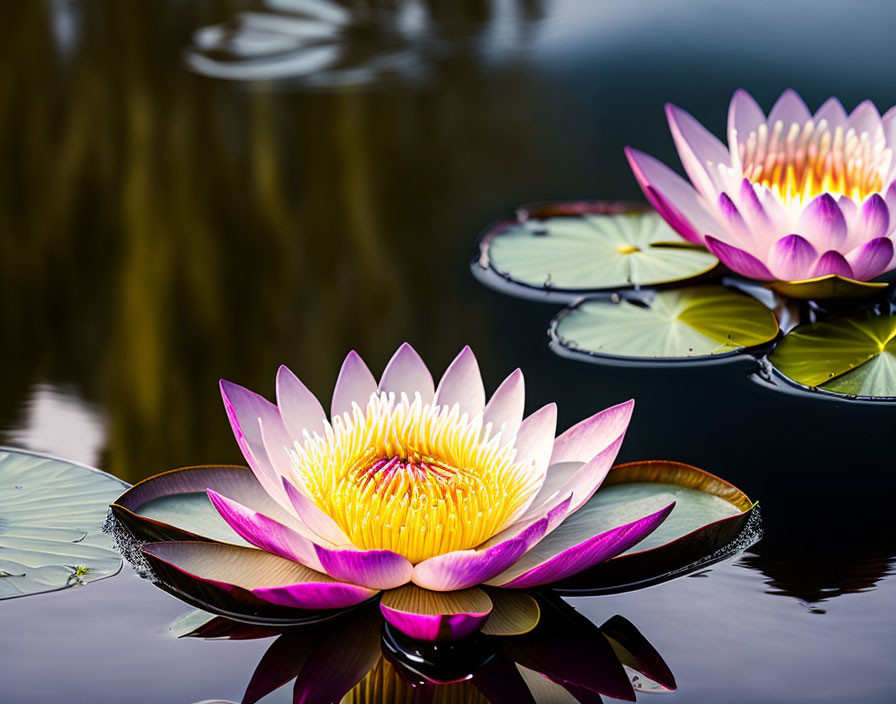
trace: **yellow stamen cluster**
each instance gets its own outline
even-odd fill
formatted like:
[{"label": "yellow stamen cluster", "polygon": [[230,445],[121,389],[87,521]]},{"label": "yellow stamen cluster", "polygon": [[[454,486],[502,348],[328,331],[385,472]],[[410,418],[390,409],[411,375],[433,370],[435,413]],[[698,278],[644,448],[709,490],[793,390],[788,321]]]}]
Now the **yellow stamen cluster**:
[{"label": "yellow stamen cluster", "polygon": [[471,419],[455,407],[425,405],[418,394],[412,403],[407,398],[384,393],[372,395],[365,409],[354,404],[352,413],[336,417],[324,428],[324,436],[308,436],[291,451],[296,485],[339,525],[355,546],[364,549],[388,549],[403,555],[413,563],[450,551],[475,547],[501,530],[509,520],[523,511],[539,488],[538,479],[515,462],[515,450],[488,426],[483,427],[481,414]]},{"label": "yellow stamen cluster", "polygon": [[835,196],[846,195],[858,202],[881,190],[892,160],[892,152],[886,145],[882,136],[874,138],[866,132],[859,134],[852,128],[845,130],[841,125],[832,130],[825,118],[817,122],[810,120],[803,124],[793,123],[788,127],[779,119],[771,128],[763,123],[745,140],[739,142],[739,156],[744,176],[755,183],[766,186],[786,205],[804,205],[817,196],[827,192]]}]

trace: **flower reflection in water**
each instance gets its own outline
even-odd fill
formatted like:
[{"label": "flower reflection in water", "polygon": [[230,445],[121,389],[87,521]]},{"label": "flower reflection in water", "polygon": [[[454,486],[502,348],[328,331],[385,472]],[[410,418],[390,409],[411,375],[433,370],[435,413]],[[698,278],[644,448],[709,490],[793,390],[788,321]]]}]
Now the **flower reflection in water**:
[{"label": "flower reflection in water", "polygon": [[517,609],[518,604],[498,605],[482,633],[461,642],[435,645],[410,639],[385,625],[375,607],[368,607],[321,624],[286,631],[246,624],[194,611],[171,628],[182,637],[238,640],[276,637],[259,662],[247,686],[241,704],[254,704],[293,681],[293,702],[391,703],[396,702],[599,702],[602,695],[634,702],[637,692],[675,691],[675,679],[661,656],[632,623],[617,614],[598,627],[558,599],[511,594],[508,599],[528,599],[535,611]]},{"label": "flower reflection in water", "polygon": [[287,80],[314,86],[364,85],[388,76],[411,80],[426,78],[431,65],[465,50],[488,62],[504,56],[527,43],[533,31],[532,20],[542,17],[541,1],[488,0],[460,5],[413,0],[400,0],[390,3],[365,2],[345,3],[328,0],[264,0],[262,11],[243,12],[227,23],[203,27],[193,33],[193,44],[184,54],[188,67],[199,74],[230,80]]}]

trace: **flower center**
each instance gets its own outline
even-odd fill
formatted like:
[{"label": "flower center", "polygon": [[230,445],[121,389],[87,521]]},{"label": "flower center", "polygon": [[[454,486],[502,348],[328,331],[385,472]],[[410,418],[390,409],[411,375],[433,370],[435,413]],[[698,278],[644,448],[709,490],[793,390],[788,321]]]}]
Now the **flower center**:
[{"label": "flower center", "polygon": [[792,123],[788,129],[780,119],[771,127],[762,123],[746,140],[739,143],[739,154],[743,175],[754,183],[768,187],[786,205],[804,205],[817,196],[827,192],[836,196],[845,195],[859,202],[868,196],[881,190],[893,156],[882,135],[873,137],[866,132],[858,133],[852,128],[845,130],[841,125],[832,131],[826,120],[822,119],[817,123],[811,119],[804,124]]},{"label": "flower center", "polygon": [[412,404],[404,397],[398,402],[393,394],[373,394],[365,410],[355,406],[352,414],[334,418],[322,436],[307,436],[292,452],[296,484],[341,527],[354,545],[363,549],[388,549],[403,555],[413,563],[450,551],[473,548],[492,537],[523,511],[539,488],[534,476],[515,463],[515,450],[482,426],[482,414],[472,419],[460,414],[458,407],[424,405],[418,394]]}]

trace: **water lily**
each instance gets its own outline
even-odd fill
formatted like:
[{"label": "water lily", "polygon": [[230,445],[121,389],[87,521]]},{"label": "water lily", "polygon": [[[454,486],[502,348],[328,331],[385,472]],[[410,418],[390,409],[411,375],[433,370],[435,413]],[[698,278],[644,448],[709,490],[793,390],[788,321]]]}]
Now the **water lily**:
[{"label": "water lily", "polygon": [[[221,384],[227,414],[252,472],[221,468],[184,470],[168,480],[175,488],[154,489],[139,483],[128,496],[204,489],[221,518],[251,547],[183,539],[144,545],[143,551],[157,569],[181,575],[255,604],[313,610],[349,608],[384,592],[380,605],[386,618],[405,632],[429,639],[474,632],[488,616],[492,601],[477,585],[514,589],[534,587],[562,580],[627,551],[665,521],[676,502],[668,493],[625,503],[624,510],[585,511],[617,455],[633,410],[632,400],[601,411],[556,437],[557,407],[552,402],[524,418],[524,380],[516,369],[487,401],[476,359],[469,348],[462,349],[436,386],[426,365],[407,343],[396,351],[378,383],[356,352],[348,354],[336,383],[329,415],[301,381],[284,366],[277,375],[277,405],[244,388],[226,381]],[[161,521],[151,520],[156,536],[169,540]]]},{"label": "water lily", "polygon": [[[665,110],[678,152],[691,184],[653,157],[632,148],[626,150],[631,167],[647,198],[674,229],[690,241],[705,244],[730,270],[760,281],[815,284],[804,289],[819,292],[818,279],[827,279],[830,293],[854,288],[896,267],[891,236],[896,225],[896,162],[892,156],[896,137],[896,108],[881,116],[871,101],[864,101],[848,116],[841,103],[832,97],[813,115],[795,91],[784,91],[767,117],[750,95],[741,89],[734,94],[729,110],[727,147],[684,110],[669,104]],[[800,296],[800,287],[784,286],[782,292]]]}]

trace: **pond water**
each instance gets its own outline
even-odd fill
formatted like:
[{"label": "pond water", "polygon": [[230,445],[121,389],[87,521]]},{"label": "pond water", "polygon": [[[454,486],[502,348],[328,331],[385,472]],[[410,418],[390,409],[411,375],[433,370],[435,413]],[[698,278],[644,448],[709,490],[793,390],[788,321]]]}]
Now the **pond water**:
[{"label": "pond water", "polygon": [[[325,31],[312,42],[252,35],[236,45],[242,59],[203,44],[211,37],[238,34],[237,11],[269,7],[239,2],[46,2],[0,4],[3,27],[0,223],[0,315],[5,373],[0,374],[0,443],[46,451],[102,468],[130,482],[182,465],[243,462],[222,409],[216,381],[223,376],[272,396],[275,367],[286,362],[318,396],[327,397],[345,353],[353,347],[378,371],[401,341],[409,340],[434,369],[443,369],[465,343],[473,346],[490,390],[518,365],[526,374],[529,411],[556,399],[562,426],[632,396],[638,403],[619,461],[670,458],[722,475],[761,503],[765,537],[742,556],[701,573],[629,594],[568,600],[598,625],[618,614],[631,621],[668,663],[678,686],[671,699],[689,702],[891,702],[894,684],[896,528],[886,503],[896,490],[891,463],[895,406],[784,393],[752,380],[755,363],[746,357],[702,367],[607,366],[558,357],[548,349],[547,324],[562,306],[514,299],[479,285],[468,270],[478,230],[523,202],[585,198],[634,199],[641,197],[621,151],[628,143],[677,164],[662,108],[667,100],[682,106],[719,134],[733,90],[746,87],[766,109],[784,88],[795,87],[813,108],[833,93],[849,107],[868,97],[884,110],[896,101],[889,70],[896,6],[882,1],[851,7],[761,0],[733,7],[708,1],[597,3],[587,1],[395,2],[380,13],[352,15],[350,30]],[[188,607],[135,576],[127,564],[120,575],[78,589],[0,602],[0,699],[7,703],[239,700],[270,639],[218,642],[173,638],[166,629]],[[253,81],[215,78],[197,55],[232,69],[252,59]],[[289,701],[288,686],[264,701]]]}]

